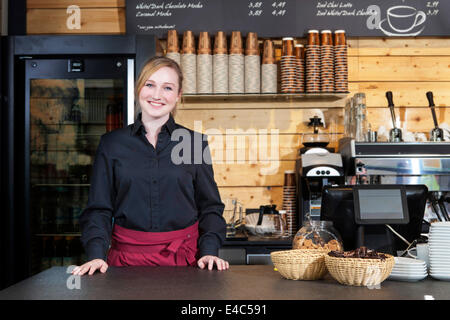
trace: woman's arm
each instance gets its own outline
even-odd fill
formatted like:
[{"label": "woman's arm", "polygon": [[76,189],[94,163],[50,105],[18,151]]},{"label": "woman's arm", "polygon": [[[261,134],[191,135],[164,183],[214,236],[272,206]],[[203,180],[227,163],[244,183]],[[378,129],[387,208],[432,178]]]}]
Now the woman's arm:
[{"label": "woman's arm", "polygon": [[199,231],[200,235],[198,243],[200,257],[208,255],[217,256],[219,248],[221,247],[225,239],[226,229],[226,223],[223,217],[224,204],[221,201],[217,185],[214,179],[214,175],[209,147],[207,141],[203,141],[203,159],[202,164],[195,165],[196,169],[196,175],[194,183],[195,191],[195,199],[199,214]]},{"label": "woman's arm", "polygon": [[88,261],[96,259],[101,259],[106,261],[106,256],[109,245],[112,229],[112,220],[114,204],[113,170],[111,158],[108,155],[105,145],[104,136],[102,136],[97,151],[93,167],[88,203],[80,218],[81,233],[81,241],[85,249]]}]

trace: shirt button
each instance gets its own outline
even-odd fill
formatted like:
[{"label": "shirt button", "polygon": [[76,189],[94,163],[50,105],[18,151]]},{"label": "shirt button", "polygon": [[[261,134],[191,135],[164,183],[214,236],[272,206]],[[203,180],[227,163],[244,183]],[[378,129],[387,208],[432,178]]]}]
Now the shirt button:
[{"label": "shirt button", "polygon": [[191,237],[189,233],[187,236],[189,239]]},{"label": "shirt button", "polygon": [[156,184],[158,182],[155,180],[153,180],[153,183]]}]

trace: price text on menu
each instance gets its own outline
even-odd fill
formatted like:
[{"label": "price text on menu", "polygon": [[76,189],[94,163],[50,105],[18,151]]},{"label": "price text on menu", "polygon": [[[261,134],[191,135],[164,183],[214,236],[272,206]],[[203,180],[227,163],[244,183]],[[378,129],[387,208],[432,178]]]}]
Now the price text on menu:
[{"label": "price text on menu", "polygon": [[450,1],[408,0],[353,0],[349,1],[319,0],[310,0],[306,1],[288,0],[281,1],[269,0],[252,1],[242,0],[176,0],[172,1],[150,0],[126,0],[127,20],[127,34],[153,34],[160,38],[166,37],[168,29],[176,29],[181,33],[187,30],[191,30],[196,34],[202,31],[208,31],[213,35],[220,30],[231,34],[232,31],[241,31],[244,36],[249,32],[257,32],[259,37],[284,37],[289,36],[304,37],[309,29],[330,30],[344,29],[349,36],[405,37],[412,36],[448,36],[450,32]]}]

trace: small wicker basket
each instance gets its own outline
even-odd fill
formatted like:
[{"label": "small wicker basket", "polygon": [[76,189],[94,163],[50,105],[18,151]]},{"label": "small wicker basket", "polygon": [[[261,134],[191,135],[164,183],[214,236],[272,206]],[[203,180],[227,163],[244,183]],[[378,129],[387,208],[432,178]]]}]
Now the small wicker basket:
[{"label": "small wicker basket", "polygon": [[325,256],[328,251],[318,250],[296,249],[295,250],[277,251],[271,253],[271,258],[275,267],[284,278],[294,280],[317,280],[322,278],[327,272],[325,264]]},{"label": "small wicker basket", "polygon": [[333,257],[326,254],[325,257],[325,263],[328,270],[332,277],[342,284],[354,286],[374,286],[379,284],[385,280],[390,274],[395,263],[394,257],[390,255],[386,254],[387,258],[383,260],[379,259],[353,258]]}]

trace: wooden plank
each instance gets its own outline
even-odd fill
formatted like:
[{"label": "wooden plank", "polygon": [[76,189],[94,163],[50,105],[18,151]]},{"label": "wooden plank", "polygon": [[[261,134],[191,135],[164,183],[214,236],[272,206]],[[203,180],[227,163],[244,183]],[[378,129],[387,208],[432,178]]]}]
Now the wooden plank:
[{"label": "wooden plank", "polygon": [[287,170],[295,170],[295,161],[272,161],[265,163],[257,163],[253,164],[247,163],[240,164],[236,163],[219,164],[215,163],[213,158],[213,166],[215,181],[219,187],[234,186],[243,186],[247,187],[258,186],[282,186],[284,182],[284,172]]},{"label": "wooden plank", "polygon": [[434,101],[436,105],[441,107],[450,106],[450,82],[375,82],[366,82],[352,83],[350,97],[359,92],[364,92],[366,95],[366,102],[368,107],[380,107],[387,106],[387,102],[385,94],[388,91],[393,91],[394,103],[396,106],[419,107],[428,106],[428,101],[426,97],[426,91],[432,91],[434,96]]},{"label": "wooden plank", "polygon": [[115,8],[93,9],[81,9],[81,29],[69,29],[67,26],[67,20],[69,16],[64,9],[27,9],[27,34],[123,34],[126,32],[125,15],[125,8]]},{"label": "wooden plank", "polygon": [[[230,136],[220,136],[210,135],[208,140],[212,157],[215,163],[222,162],[243,160],[241,161],[249,161],[253,158],[256,162],[260,160],[296,160],[298,155],[298,150],[303,147],[304,137],[311,136],[309,133],[305,135],[300,133],[298,134],[289,134],[272,137],[268,135]],[[329,135],[321,135],[321,138],[329,141],[328,147],[335,148],[338,146],[338,140],[343,137],[343,134],[333,134]]]},{"label": "wooden plank", "polygon": [[[258,208],[262,205],[271,205],[275,204],[278,210],[282,208],[283,188],[281,187],[219,187],[219,192],[222,200],[224,203],[228,199],[237,199],[243,206],[245,215],[245,209],[250,208]],[[229,217],[224,215],[224,219]]]},{"label": "wooden plank", "polygon": [[215,110],[207,109],[200,112],[197,110],[177,110],[175,118],[182,125],[194,130],[208,133],[208,131],[217,130],[224,134],[228,130],[257,130],[259,134],[263,133],[262,130],[269,130],[265,133],[271,134],[275,134],[275,131],[271,133],[270,130],[278,130],[279,134],[288,133],[312,132],[312,128],[308,127],[309,119],[318,114],[325,122],[326,127],[321,132],[343,133],[343,109],[330,108],[329,109],[261,109],[256,116],[254,110],[241,109],[225,110]]},{"label": "wooden plank", "polygon": [[435,81],[450,81],[450,56],[432,57],[416,57],[412,56],[402,57],[397,56],[375,57],[363,57],[358,58],[358,72],[352,72],[352,78],[349,77],[349,81],[401,81],[412,82]]},{"label": "wooden plank", "polygon": [[125,0],[27,0],[27,9],[45,9],[66,8],[72,5],[80,6],[78,7],[82,8],[110,8],[125,7]]},{"label": "wooden plank", "polygon": [[[430,108],[426,107],[422,108],[409,108],[401,107],[395,109],[396,116],[398,124],[396,125],[405,130],[415,132],[421,132],[428,133],[434,126]],[[379,130],[379,127],[383,126],[388,129],[392,128],[392,124],[389,107],[383,108],[368,108],[368,121],[375,130]],[[450,123],[450,108],[436,108],[436,114],[439,124],[446,122],[446,123]]]},{"label": "wooden plank", "polygon": [[450,38],[446,37],[426,37],[424,38],[351,38],[348,40],[349,48],[349,55],[356,56],[450,56]]}]

